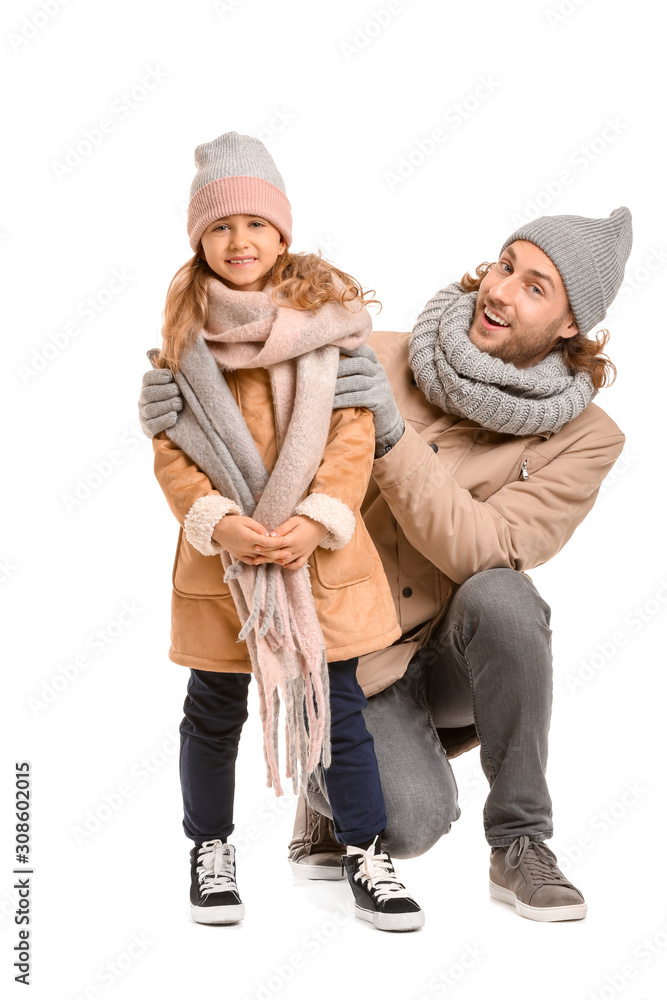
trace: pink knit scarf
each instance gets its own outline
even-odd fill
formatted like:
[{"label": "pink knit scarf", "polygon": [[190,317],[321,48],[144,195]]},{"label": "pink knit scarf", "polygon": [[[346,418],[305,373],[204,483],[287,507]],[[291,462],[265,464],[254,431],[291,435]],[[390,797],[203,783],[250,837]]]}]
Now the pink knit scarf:
[{"label": "pink knit scarf", "polygon": [[[202,332],[211,353],[221,369],[266,368],[270,375],[279,455],[251,516],[272,531],[292,516],[319,467],[329,431],[334,390],[340,350],[351,351],[363,344],[371,332],[371,318],[359,299],[344,305],[330,300],[315,313],[273,302],[268,289],[257,293],[231,290],[221,281],[211,278],[208,287],[208,317]],[[302,785],[321,757],[325,768],[331,764],[326,648],[313,603],[308,566],[294,572],[273,564],[254,566],[234,562],[225,550],[221,558],[242,625],[239,639],[247,642],[259,693],[268,786],[282,796],[278,764],[278,721],[281,691],[286,711],[287,774],[297,792],[297,758],[301,766]],[[306,705],[307,733],[303,716]]]}]

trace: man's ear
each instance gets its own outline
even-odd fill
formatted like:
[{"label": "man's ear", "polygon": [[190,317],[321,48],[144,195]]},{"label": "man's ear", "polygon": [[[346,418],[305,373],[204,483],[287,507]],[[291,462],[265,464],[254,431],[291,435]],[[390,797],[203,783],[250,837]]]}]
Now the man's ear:
[{"label": "man's ear", "polygon": [[569,316],[569,320],[568,325],[566,331],[560,334],[562,339],[568,339],[577,335],[579,332],[572,310],[570,308]]}]

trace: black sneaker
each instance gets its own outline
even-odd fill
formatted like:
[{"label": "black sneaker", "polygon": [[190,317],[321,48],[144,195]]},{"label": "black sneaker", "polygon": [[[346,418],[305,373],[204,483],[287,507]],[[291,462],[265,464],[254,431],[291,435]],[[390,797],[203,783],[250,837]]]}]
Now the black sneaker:
[{"label": "black sneaker", "polygon": [[223,843],[219,838],[197,845],[190,851],[191,867],[191,883],[190,898],[192,919],[196,922],[211,924],[227,924],[241,921],[245,914],[245,908],[240,898],[236,884],[235,863],[235,849],[232,844]]},{"label": "black sneaker", "polygon": [[377,929],[391,931],[405,931],[420,928],[424,923],[424,913],[397,877],[389,854],[382,850],[378,835],[368,850],[352,846],[347,846],[347,853],[341,859],[341,867],[346,873],[355,898],[355,915],[361,919],[371,922]]}]

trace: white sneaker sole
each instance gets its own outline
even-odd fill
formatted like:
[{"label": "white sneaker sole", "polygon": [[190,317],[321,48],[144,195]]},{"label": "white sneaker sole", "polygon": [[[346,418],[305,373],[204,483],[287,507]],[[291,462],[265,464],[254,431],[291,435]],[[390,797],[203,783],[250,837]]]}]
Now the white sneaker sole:
[{"label": "white sneaker sole", "polygon": [[341,870],[340,864],[336,866],[326,865],[316,865],[293,861],[290,858],[289,863],[293,873],[299,877],[312,880],[341,880],[345,878],[345,874]]},{"label": "white sneaker sole", "polygon": [[243,903],[233,905],[229,905],[214,907],[201,907],[191,904],[190,908],[193,921],[199,923],[220,925],[236,923],[244,918],[245,914],[245,907]]},{"label": "white sneaker sole", "polygon": [[407,931],[417,929],[424,925],[425,920],[423,911],[403,913],[390,913],[374,912],[363,908],[355,903],[355,916],[361,919],[372,923],[377,929],[387,931]]},{"label": "white sneaker sole", "polygon": [[555,921],[583,919],[586,915],[587,909],[587,902],[555,907],[535,907],[525,903],[518,899],[513,891],[497,885],[490,880],[489,889],[491,897],[514,906],[520,915],[532,920],[553,922]]}]

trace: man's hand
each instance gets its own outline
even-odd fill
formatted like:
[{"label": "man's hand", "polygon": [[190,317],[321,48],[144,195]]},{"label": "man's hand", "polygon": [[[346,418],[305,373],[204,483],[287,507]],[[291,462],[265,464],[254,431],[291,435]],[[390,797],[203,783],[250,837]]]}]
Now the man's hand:
[{"label": "man's hand", "polygon": [[405,424],[396,404],[389,380],[374,351],[366,344],[352,352],[350,357],[340,358],[333,405],[333,409],[349,407],[365,407],[373,412],[376,438],[375,457],[380,457],[392,448],[404,434]]},{"label": "man's hand", "polygon": [[140,424],[145,435],[150,438],[174,425],[178,417],[178,413],[182,408],[182,400],[178,386],[169,367],[162,369],[152,369],[145,373],[142,379],[142,388],[138,402]]}]

